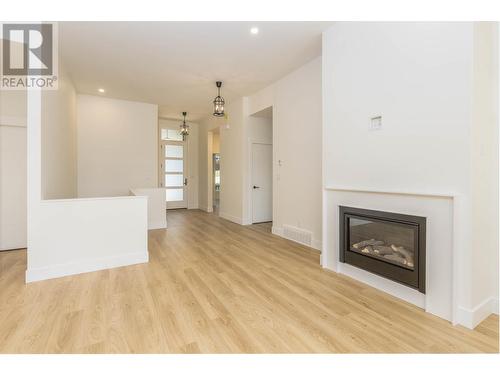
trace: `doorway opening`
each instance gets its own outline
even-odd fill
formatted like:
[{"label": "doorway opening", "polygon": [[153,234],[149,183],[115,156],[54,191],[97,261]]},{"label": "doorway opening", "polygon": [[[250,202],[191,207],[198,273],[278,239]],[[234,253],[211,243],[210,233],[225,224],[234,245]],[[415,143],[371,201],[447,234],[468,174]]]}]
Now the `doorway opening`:
[{"label": "doorway opening", "polygon": [[213,212],[218,215],[219,214],[220,200],[220,153],[213,153]]},{"label": "doorway opening", "polygon": [[208,187],[208,211],[213,213],[219,216],[220,208],[221,176],[221,164],[220,141],[220,131],[218,127],[208,132],[209,135],[207,139],[208,144],[207,147],[209,155],[209,165],[208,172],[209,170]]},{"label": "doorway opening", "polygon": [[27,244],[27,218],[26,214],[27,208],[27,129],[25,124],[9,124],[3,121],[0,124],[0,251],[7,250],[26,248]]},{"label": "doorway opening", "polygon": [[188,197],[187,190],[188,180],[187,176],[188,158],[188,143],[184,137],[180,134],[180,130],[176,122],[162,119],[160,119],[159,124],[160,137],[159,158],[160,187],[164,187],[165,191],[166,209],[186,209],[188,206]]},{"label": "doorway opening", "polygon": [[251,203],[249,204],[250,214],[250,222],[262,226],[271,231],[273,219],[273,161],[274,157],[273,140],[273,108],[269,107],[265,109],[249,116],[249,138],[250,182],[250,191],[249,195]]}]

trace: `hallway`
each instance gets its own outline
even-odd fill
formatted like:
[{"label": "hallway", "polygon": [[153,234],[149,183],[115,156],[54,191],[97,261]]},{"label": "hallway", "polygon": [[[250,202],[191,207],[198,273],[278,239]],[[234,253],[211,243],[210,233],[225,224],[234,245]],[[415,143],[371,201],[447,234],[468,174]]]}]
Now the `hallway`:
[{"label": "hallway", "polygon": [[198,210],[169,211],[169,229],[149,231],[150,263],[72,276],[24,285],[25,251],[0,252],[0,352],[5,353],[239,353],[384,352],[498,352],[498,317],[491,316],[473,331],[458,327],[384,293],[346,277],[322,270],[319,265],[319,252],[270,234],[269,224],[241,226]]}]

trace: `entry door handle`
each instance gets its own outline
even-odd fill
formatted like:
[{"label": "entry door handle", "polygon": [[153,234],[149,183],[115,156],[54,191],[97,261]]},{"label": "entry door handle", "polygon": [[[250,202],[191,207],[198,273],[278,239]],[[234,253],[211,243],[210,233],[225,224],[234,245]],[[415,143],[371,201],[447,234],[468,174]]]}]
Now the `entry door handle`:
[{"label": "entry door handle", "polygon": [[184,180],[184,185],[187,186],[188,184],[188,180],[186,177]]},{"label": "entry door handle", "polygon": [[254,184],[253,189],[259,189],[260,187],[259,186],[255,186]]}]

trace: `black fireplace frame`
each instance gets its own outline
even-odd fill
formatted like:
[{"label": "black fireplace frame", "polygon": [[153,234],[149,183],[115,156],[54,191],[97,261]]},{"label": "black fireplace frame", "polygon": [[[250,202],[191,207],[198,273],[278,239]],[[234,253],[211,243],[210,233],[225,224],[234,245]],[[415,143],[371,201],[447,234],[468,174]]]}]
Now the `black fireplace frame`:
[{"label": "black fireplace frame", "polygon": [[[340,262],[346,263],[384,277],[412,288],[416,289],[422,293],[425,293],[426,243],[426,218],[422,217],[389,212],[364,209],[344,206],[339,206],[339,233],[340,237],[339,258]],[[414,238],[415,243],[414,250],[415,261],[413,270],[353,251],[350,249],[349,228],[349,218],[367,219],[380,222],[389,222],[406,226],[410,226],[417,234]]]}]

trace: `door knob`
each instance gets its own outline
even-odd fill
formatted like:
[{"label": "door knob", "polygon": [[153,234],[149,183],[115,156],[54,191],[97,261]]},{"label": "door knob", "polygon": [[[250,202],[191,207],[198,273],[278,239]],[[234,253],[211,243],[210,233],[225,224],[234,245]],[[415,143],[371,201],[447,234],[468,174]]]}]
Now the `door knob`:
[{"label": "door knob", "polygon": [[257,186],[255,186],[254,184],[253,189],[257,189],[261,187]]}]

